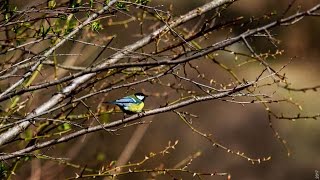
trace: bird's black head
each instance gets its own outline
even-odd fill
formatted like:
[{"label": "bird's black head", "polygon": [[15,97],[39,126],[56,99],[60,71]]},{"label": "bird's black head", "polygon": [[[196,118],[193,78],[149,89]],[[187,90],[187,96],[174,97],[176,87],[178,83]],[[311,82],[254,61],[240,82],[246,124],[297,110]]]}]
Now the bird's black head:
[{"label": "bird's black head", "polygon": [[144,101],[147,96],[148,98],[148,96],[142,93],[135,93],[134,95],[139,99],[142,101]]}]

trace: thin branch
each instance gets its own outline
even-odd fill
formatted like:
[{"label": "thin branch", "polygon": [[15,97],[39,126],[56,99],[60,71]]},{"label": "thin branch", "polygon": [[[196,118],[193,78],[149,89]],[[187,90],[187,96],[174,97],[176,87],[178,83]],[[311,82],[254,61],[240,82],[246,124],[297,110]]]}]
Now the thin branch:
[{"label": "thin branch", "polygon": [[[152,115],[166,112],[174,110],[180,108],[199,102],[211,100],[229,96],[230,95],[243,90],[251,86],[256,83],[256,81],[252,81],[247,83],[242,84],[234,88],[229,91],[211,95],[205,96],[194,96],[193,98],[168,106],[160,108],[155,109],[138,114],[131,116],[127,118],[115,121],[107,124],[103,124],[103,126],[99,125],[80,130],[76,132],[66,135],[60,138],[51,140],[33,145],[24,149],[11,153],[7,155],[0,156],[0,159],[3,160],[10,159],[16,157],[21,156],[21,154],[32,152],[32,151],[46,147],[68,141],[75,138],[86,134],[104,129],[108,129],[116,127],[133,121],[144,117]],[[22,123],[30,123],[29,121],[28,121]]]},{"label": "thin branch", "polygon": [[[97,74],[95,73],[89,73],[81,76],[73,80],[70,85],[66,87],[59,93],[55,95],[49,100],[42,105],[37,108],[31,113],[26,117],[31,118],[53,107],[63,100],[74,90],[82,84]],[[134,51],[146,45],[152,41],[169,27],[165,25],[144,38],[138,41],[131,45],[127,46],[121,51],[120,51],[115,54],[107,61],[98,66],[98,68],[102,68],[114,63],[118,61],[123,58],[123,56],[127,55],[128,51]],[[170,28],[176,27],[177,26],[203,14],[208,11],[209,11],[226,3],[234,2],[234,0],[215,0],[217,1],[212,1],[194,10],[190,11],[186,14],[168,23]],[[18,125],[1,134],[0,139],[0,146],[11,140],[26,129],[32,122],[26,121]],[[117,0],[113,0],[106,6],[101,10],[97,13],[92,15],[81,25],[76,28],[73,32],[68,35],[68,39],[69,38],[81,29],[88,22],[90,22],[108,9],[112,5],[117,2]],[[66,40],[65,38],[55,46],[45,53],[44,57],[40,61],[32,67],[38,67],[41,63],[49,55],[57,48],[63,44]],[[12,85],[10,89],[5,90],[0,97],[6,94],[19,85],[25,80],[22,79],[14,85]],[[28,72],[30,73],[25,74],[27,77],[31,76],[32,72]]]},{"label": "thin branch", "polygon": [[[184,58],[174,59],[176,60],[168,59],[161,60],[154,62],[142,62],[126,63],[122,63],[112,64],[124,57],[128,53],[133,51],[149,43],[149,41],[152,41],[152,38],[156,38],[155,33],[159,34],[158,30],[146,37],[130,46],[123,48],[126,49],[117,53],[113,56],[106,62],[96,67],[90,68],[75,74],[53,81],[39,85],[30,86],[30,87],[17,90],[2,97],[0,97],[0,101],[8,99],[16,95],[20,95],[24,93],[40,89],[59,84],[63,82],[69,81],[75,79],[72,84],[77,86],[82,83],[94,76],[98,72],[104,71],[109,69],[120,68],[138,67],[145,66],[170,65],[178,64],[190,61],[209,54],[217,50],[222,49],[227,46],[231,45],[242,40],[259,32],[265,32],[266,30],[288,22],[290,22],[297,18],[307,16],[312,12],[316,11],[320,9],[320,3],[307,11],[297,13],[293,15],[283,19],[269,23],[269,24],[253,29],[247,31],[239,35],[216,43],[202,50],[192,54],[192,55]],[[268,64],[263,64],[269,68]],[[171,24],[176,25],[172,23],[168,23]],[[80,78],[76,80],[75,78]],[[1,140],[0,143],[1,146]]]},{"label": "thin branch", "polygon": [[[4,92],[0,94],[0,98],[1,97],[5,95],[20,85],[28,78],[29,78],[42,62],[50,55],[59,47],[67,41],[67,39],[71,37],[77,33],[81,29],[87,25],[94,19],[98,17],[101,14],[108,10],[110,6],[111,6],[117,2],[117,0],[112,0],[111,2],[102,9],[96,13],[92,15],[83,23],[78,26],[70,33],[63,39],[54,46],[47,51],[30,70],[25,75],[24,73],[24,78],[21,79],[9,88],[4,91]],[[55,105],[62,100],[65,95],[69,93],[76,87],[74,82],[72,85],[65,88],[63,92],[53,97],[48,101],[36,109],[30,114],[29,113],[28,117],[31,117],[39,113],[44,111],[50,107],[51,107]],[[11,128],[6,132],[1,134],[0,141],[0,145],[2,145],[9,141],[15,137],[32,123],[28,121],[26,121],[12,128]],[[80,77],[78,80],[81,79]]]}]

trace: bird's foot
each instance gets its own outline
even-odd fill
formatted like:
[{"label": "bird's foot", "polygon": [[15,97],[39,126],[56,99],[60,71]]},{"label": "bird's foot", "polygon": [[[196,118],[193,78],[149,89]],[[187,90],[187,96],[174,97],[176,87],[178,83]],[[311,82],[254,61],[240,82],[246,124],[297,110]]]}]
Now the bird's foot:
[{"label": "bird's foot", "polygon": [[137,117],[141,117],[140,118],[144,116],[145,111],[142,111],[137,114],[139,116]]}]

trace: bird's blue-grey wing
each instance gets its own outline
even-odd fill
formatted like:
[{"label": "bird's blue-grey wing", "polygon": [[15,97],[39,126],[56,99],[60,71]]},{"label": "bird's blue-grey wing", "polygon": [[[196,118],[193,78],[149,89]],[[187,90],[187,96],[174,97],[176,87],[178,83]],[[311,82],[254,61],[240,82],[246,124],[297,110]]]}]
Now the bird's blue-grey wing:
[{"label": "bird's blue-grey wing", "polygon": [[113,104],[115,104],[121,106],[126,106],[130,104],[131,103],[137,103],[137,100],[135,98],[128,96],[114,101],[113,100]]}]

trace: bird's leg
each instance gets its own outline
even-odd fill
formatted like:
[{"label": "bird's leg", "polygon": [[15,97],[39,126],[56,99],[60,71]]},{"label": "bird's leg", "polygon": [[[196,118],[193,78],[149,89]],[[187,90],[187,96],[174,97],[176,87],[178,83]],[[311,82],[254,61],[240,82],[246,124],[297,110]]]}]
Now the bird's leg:
[{"label": "bird's leg", "polygon": [[140,117],[140,118],[144,115],[145,111],[143,109],[142,111],[138,113],[138,117]]}]

